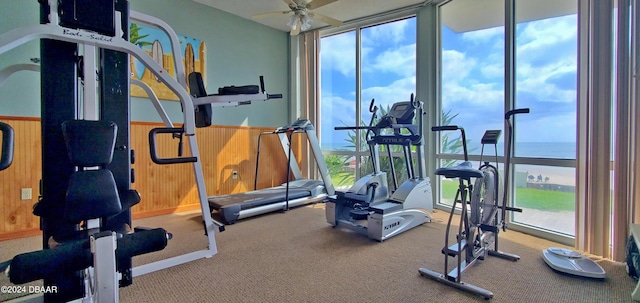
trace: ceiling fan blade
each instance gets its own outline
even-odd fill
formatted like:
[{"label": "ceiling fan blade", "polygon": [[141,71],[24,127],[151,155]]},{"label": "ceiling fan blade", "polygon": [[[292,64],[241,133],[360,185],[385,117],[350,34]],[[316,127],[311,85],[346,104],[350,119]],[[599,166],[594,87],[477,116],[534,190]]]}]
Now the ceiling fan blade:
[{"label": "ceiling fan blade", "polygon": [[309,16],[315,19],[324,23],[337,27],[337,26],[341,26],[343,23],[342,21],[326,16],[321,14],[315,13],[309,13]]},{"label": "ceiling fan blade", "polygon": [[272,12],[257,14],[252,16],[252,18],[260,18],[272,16],[279,15],[287,14],[291,12],[292,11],[280,11],[278,12]]},{"label": "ceiling fan blade", "polygon": [[290,7],[295,7],[299,5],[293,0],[282,0]]},{"label": "ceiling fan blade", "polygon": [[338,1],[336,0],[313,0],[306,5],[307,8],[312,10],[329,4]]},{"label": "ceiling fan blade", "polygon": [[298,20],[295,27],[290,33],[291,36],[295,36],[299,34],[301,29],[301,21],[299,18]]}]

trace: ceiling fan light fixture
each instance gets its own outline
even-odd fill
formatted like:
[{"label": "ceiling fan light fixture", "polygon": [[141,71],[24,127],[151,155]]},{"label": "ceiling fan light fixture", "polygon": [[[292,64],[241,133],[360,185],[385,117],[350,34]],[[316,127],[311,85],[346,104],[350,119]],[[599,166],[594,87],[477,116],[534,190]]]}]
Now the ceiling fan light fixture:
[{"label": "ceiling fan light fixture", "polygon": [[312,19],[312,18],[305,14],[301,18],[301,30],[303,30],[303,31],[308,29],[311,27]]},{"label": "ceiling fan light fixture", "polygon": [[300,30],[304,31],[310,28],[313,21],[311,17],[306,14],[302,15],[296,14],[292,14],[289,18],[287,22],[287,26],[293,31],[295,30],[298,25],[299,22],[300,24]]},{"label": "ceiling fan light fixture", "polygon": [[287,25],[291,30],[295,30],[295,29],[297,25],[297,21],[298,23],[299,18],[296,14],[292,14],[294,15],[289,16],[287,23]]},{"label": "ceiling fan light fixture", "polygon": [[261,18],[267,16],[289,14],[286,25],[290,30],[290,35],[298,35],[301,31],[305,31],[311,29],[313,21],[318,21],[333,26],[342,26],[342,21],[323,15],[312,12],[315,9],[335,2],[339,0],[283,0],[288,6],[290,10],[264,13],[251,16],[254,18]]}]

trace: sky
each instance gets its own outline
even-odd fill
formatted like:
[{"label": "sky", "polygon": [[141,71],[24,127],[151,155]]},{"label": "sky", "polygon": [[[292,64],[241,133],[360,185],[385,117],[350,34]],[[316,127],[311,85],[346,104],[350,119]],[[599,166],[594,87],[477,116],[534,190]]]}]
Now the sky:
[{"label": "sky", "polygon": [[[577,59],[577,19],[575,15],[566,16],[518,24],[516,32],[516,93],[517,107],[529,107],[532,113],[518,117],[517,131],[517,142],[575,142]],[[451,123],[464,126],[468,138],[477,143],[486,129],[503,129],[504,93],[504,29],[500,27],[462,33],[455,33],[443,25],[441,54],[442,74],[441,86],[443,111],[457,115]],[[368,123],[369,116],[366,110],[371,99],[375,98],[376,104],[384,106],[399,101],[406,101],[415,90],[416,30],[415,17],[362,30],[362,81],[363,119]],[[321,38],[321,79],[322,141],[325,148],[343,145],[347,132],[338,133],[333,127],[355,124],[355,32]]]}]

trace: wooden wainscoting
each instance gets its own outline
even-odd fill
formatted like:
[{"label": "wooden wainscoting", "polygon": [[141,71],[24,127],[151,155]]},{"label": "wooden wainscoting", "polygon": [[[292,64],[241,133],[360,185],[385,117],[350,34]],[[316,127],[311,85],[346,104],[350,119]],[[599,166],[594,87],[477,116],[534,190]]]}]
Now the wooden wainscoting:
[{"label": "wooden wainscoting", "polygon": [[[39,226],[39,218],[32,213],[33,207],[38,200],[39,188],[39,182],[42,176],[41,127],[40,118],[0,117],[0,121],[11,125],[14,130],[14,155],[12,165],[4,171],[0,171],[0,194],[1,200],[0,223],[0,240],[36,235],[40,233]],[[31,199],[21,200],[21,190],[23,189],[30,188],[32,192]]]},{"label": "wooden wainscoting", "polygon": [[[41,131],[39,118],[9,117],[0,117],[0,121],[10,124],[14,128],[15,136],[14,158],[13,165],[0,173],[0,194],[2,194],[0,220],[0,240],[10,239],[39,234],[39,218],[32,214],[32,209],[38,198],[41,175]],[[195,209],[199,208],[193,167],[191,163],[168,165],[159,165],[151,161],[148,136],[151,129],[164,126],[160,123],[132,122],[131,129],[131,145],[135,152],[135,162],[132,166],[135,171],[135,181],[131,186],[141,194],[142,201],[132,209],[133,218],[139,218]],[[259,133],[272,131],[274,128],[234,126],[213,126],[199,129],[196,134],[208,196],[242,192],[253,189],[256,175],[256,158]],[[258,178],[258,188],[270,187],[284,183],[286,179],[286,157],[276,135],[266,135],[262,137]],[[157,136],[157,153],[162,158],[176,157],[178,153],[178,139],[171,138],[170,134]],[[293,150],[296,155],[300,154],[305,139],[297,136],[294,140]],[[32,188],[32,199],[21,200],[21,188]],[[184,155],[190,155],[187,139],[183,137]],[[237,171],[237,178],[233,178],[233,171]],[[304,161],[297,156],[299,162]]]}]

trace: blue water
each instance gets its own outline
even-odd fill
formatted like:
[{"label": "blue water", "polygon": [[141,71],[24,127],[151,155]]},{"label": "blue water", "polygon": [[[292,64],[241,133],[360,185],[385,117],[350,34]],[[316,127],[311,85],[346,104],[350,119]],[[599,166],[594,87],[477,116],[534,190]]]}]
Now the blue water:
[{"label": "blue water", "polygon": [[[576,142],[520,142],[515,144],[514,148],[516,157],[522,157],[549,158],[566,159],[576,159]],[[479,154],[481,150],[480,144],[470,144],[469,149],[471,154]],[[494,149],[492,145],[490,146],[486,146],[484,153],[490,155],[494,155]],[[498,155],[503,155],[503,144],[498,144]]]},{"label": "blue water", "polygon": [[[560,159],[576,159],[576,142],[520,142],[515,144],[515,155],[518,157],[553,158]],[[322,147],[323,150],[348,150],[346,142],[338,144],[331,142],[323,142]],[[479,155],[481,151],[481,144],[472,142],[470,142],[468,146],[469,153]],[[493,155],[495,154],[493,145],[486,145],[484,151],[484,155]],[[498,155],[503,155],[503,143],[498,143]]]}]

